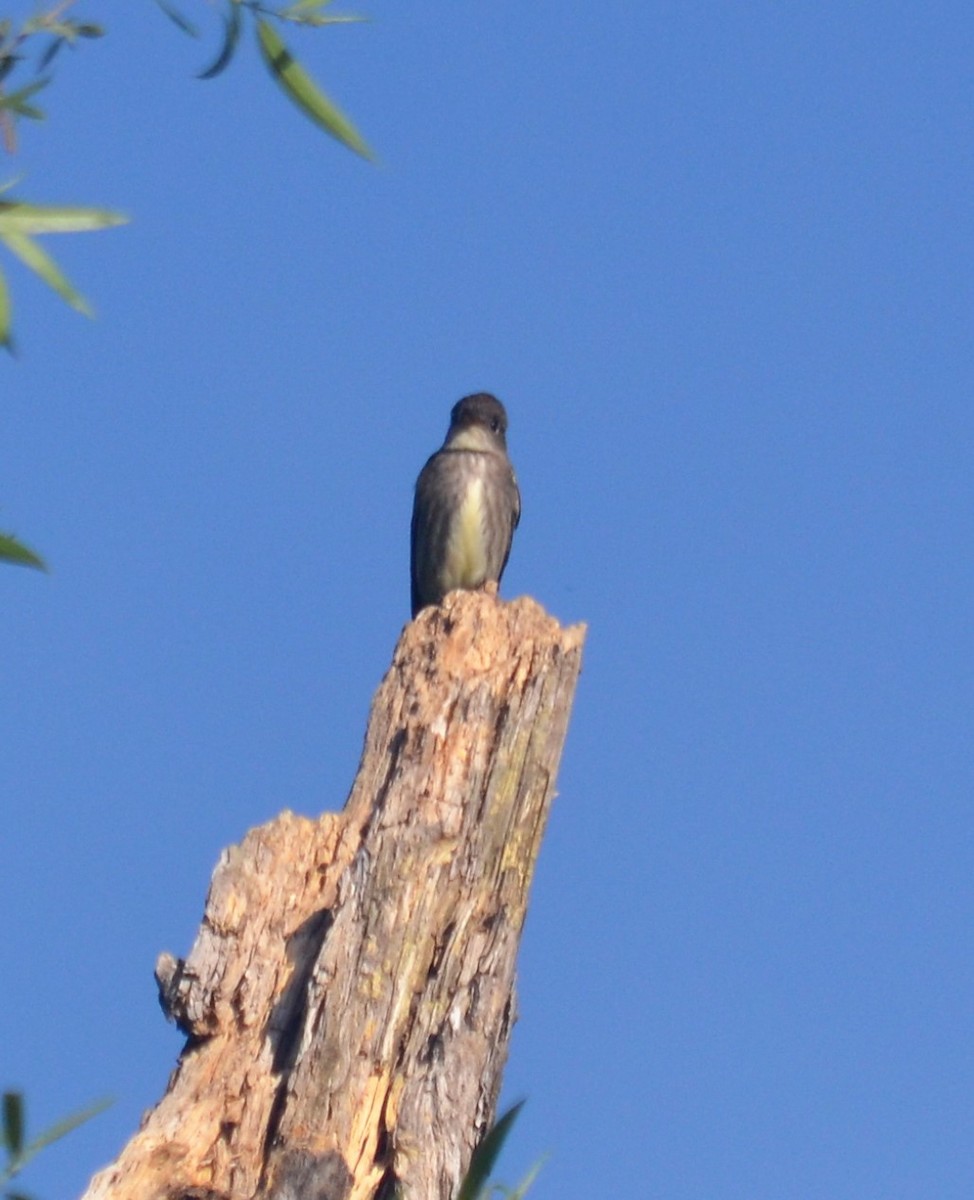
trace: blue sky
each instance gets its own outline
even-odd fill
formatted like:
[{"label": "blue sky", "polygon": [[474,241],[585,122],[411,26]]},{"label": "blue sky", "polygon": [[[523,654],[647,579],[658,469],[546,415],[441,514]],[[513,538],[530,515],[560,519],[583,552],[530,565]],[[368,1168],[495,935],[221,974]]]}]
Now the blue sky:
[{"label": "blue sky", "polygon": [[25,1088],[36,1128],[107,1092],[115,1107],[39,1160],[22,1182],[45,1200],[74,1195],[116,1152],[163,1089],[181,1041],[157,1009],[151,971],[159,950],[188,951],[219,850],[286,807],[310,814],[342,806],[357,764],[368,706],[408,613],[407,543],[412,484],[461,394],[487,388],[506,401],[525,510],[502,591],[534,596],[562,621],[590,623],[584,669],[520,957],[520,1009],[504,1095],[529,1098],[500,1172],[513,1183],[546,1151],[537,1200],[637,1194],[661,1200],[960,1200],[974,1189],[972,693],[974,294],[974,22],[968,5],[792,4],[363,4],[373,23],[292,39],[294,48],[356,120],[382,161],[372,167],[325,138],[275,91],[250,44],[217,82],[191,79],[214,48],[188,41],[149,3],[88,3],[78,8],[110,32],[61,63],[45,125],[25,129],[21,154],[2,168],[29,199],[109,205],[132,215],[128,228],[60,240],[51,248],[100,313],[88,323],[11,266],[21,357],[0,362],[0,524],[38,546],[53,573],[0,570],[3,631],[2,1085]]}]

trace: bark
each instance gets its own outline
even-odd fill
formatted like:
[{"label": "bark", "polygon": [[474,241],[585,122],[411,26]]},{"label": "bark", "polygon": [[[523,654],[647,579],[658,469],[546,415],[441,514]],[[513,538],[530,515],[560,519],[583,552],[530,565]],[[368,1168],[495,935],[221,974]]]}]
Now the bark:
[{"label": "bark", "polygon": [[287,811],[222,854],[213,877],[199,934],[185,962],[163,954],[156,969],[163,1006],[188,1037],[166,1093],[115,1162],[92,1179],[85,1200],[159,1200],[164,1197],[297,1200],[452,1200],[476,1142],[492,1121],[514,1016],[514,966],[531,878],[550,804],[580,662],[584,627],[563,629],[528,598],[503,605],[490,594],[456,593],[406,626],[372,707],[359,771],[343,811],[309,819]]}]

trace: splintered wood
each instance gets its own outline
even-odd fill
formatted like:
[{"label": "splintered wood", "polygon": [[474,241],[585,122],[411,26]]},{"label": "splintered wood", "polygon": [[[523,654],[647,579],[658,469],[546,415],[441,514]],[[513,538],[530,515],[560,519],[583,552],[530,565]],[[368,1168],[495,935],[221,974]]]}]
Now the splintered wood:
[{"label": "splintered wood", "polygon": [[563,629],[528,598],[505,604],[488,594],[456,593],[406,626],[373,704],[359,771],[344,810],[312,820],[286,812],[223,853],[214,874],[199,935],[185,962],[163,954],[156,969],[163,1005],[188,1038],[165,1095],[115,1162],[93,1179],[85,1200],[249,1200],[253,1197],[311,1200],[452,1200],[476,1142],[492,1121],[514,1016],[514,968],[531,878],[550,804],[579,668],[584,627]]}]

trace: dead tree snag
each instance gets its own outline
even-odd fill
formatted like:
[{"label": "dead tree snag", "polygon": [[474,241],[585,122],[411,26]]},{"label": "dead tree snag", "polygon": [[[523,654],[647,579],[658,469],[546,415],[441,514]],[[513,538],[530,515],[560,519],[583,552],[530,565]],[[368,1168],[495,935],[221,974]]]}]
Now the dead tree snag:
[{"label": "dead tree snag", "polygon": [[84,1200],[178,1200],[185,1198],[320,1200],[451,1200],[476,1142],[492,1119],[513,1020],[515,959],[531,878],[550,803],[580,663],[584,628],[563,629],[527,598],[504,605],[487,594],[455,593],[406,627],[372,707],[359,771],[344,810],[309,819],[286,812],[223,853],[215,870],[199,935],[185,962],[163,954],[156,969],[164,1006],[188,1037],[166,1093],[116,1160],[93,1179]]}]

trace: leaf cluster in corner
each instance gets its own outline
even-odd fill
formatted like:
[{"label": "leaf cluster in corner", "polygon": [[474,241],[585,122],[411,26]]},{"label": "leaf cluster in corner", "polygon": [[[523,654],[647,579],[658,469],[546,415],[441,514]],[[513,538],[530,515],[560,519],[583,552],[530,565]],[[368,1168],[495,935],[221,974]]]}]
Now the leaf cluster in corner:
[{"label": "leaf cluster in corner", "polygon": [[[91,231],[124,224],[127,219],[124,215],[109,210],[74,206],[56,206],[32,204],[10,198],[0,200],[0,243],[69,304],[84,315],[91,316],[92,310],[86,299],[74,288],[54,259],[38,242],[35,235]],[[11,349],[11,328],[12,306],[8,286],[0,272],[0,345]]]},{"label": "leaf cluster in corner", "polygon": [[10,1190],[7,1186],[38,1153],[108,1107],[110,1100],[98,1101],[68,1116],[29,1142],[26,1139],[26,1122],[24,1097],[19,1091],[5,1091],[0,1104],[0,1143],[6,1155],[6,1163],[0,1167],[0,1185],[3,1189],[3,1200],[28,1200],[26,1193]]},{"label": "leaf cluster in corner", "polygon": [[[79,40],[102,37],[104,32],[101,26],[89,21],[76,20],[66,14],[74,0],[62,0],[16,25],[10,18],[0,20],[0,143],[9,154],[17,150],[17,123],[20,119],[43,120],[46,114],[34,102],[34,97],[51,82],[49,71],[57,55],[66,47],[74,47]],[[34,77],[30,82],[22,83],[24,72],[32,68]]]},{"label": "leaf cluster in corner", "polygon": [[[374,155],[355,125],[331,98],[327,96],[287,46],[273,22],[316,28],[364,21],[363,17],[323,13],[332,0],[300,0],[276,9],[257,0],[224,0],[222,40],[215,58],[197,74],[200,79],[214,79],[230,65],[239,47],[248,17],[260,53],[274,80],[288,98],[314,123],[349,149],[371,161]],[[188,36],[200,37],[199,28],[170,0],[155,0],[163,12]]]}]

